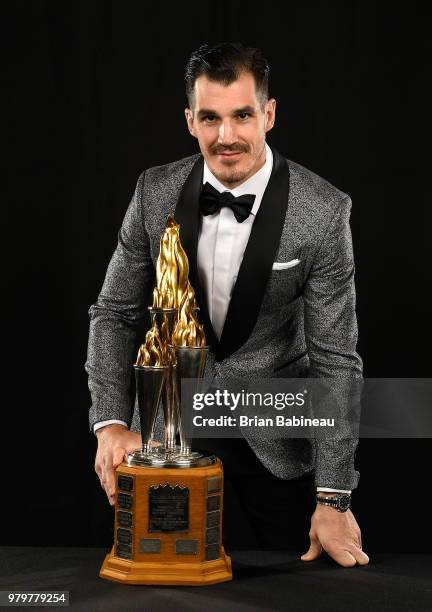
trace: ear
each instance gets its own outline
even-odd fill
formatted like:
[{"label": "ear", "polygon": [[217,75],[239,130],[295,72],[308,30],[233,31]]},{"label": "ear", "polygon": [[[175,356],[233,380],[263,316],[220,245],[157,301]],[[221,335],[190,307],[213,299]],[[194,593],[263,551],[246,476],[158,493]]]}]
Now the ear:
[{"label": "ear", "polygon": [[266,132],[270,131],[273,127],[275,122],[276,101],[273,97],[266,102],[265,109],[265,130]]},{"label": "ear", "polygon": [[189,132],[192,136],[197,137],[193,121],[193,112],[190,108],[186,108],[184,112],[185,112],[185,115]]}]

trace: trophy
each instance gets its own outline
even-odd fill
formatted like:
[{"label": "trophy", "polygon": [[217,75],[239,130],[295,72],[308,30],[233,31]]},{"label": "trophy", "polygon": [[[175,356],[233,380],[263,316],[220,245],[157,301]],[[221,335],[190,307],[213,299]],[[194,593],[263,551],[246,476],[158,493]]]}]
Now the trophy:
[{"label": "trophy", "polygon": [[[221,461],[213,454],[192,449],[191,441],[185,425],[191,406],[181,402],[181,379],[188,378],[197,389],[203,377],[208,350],[203,327],[199,322],[195,293],[188,279],[189,265],[179,237],[179,226],[171,215],[161,238],[156,273],[156,286],[153,293],[153,306],[149,307],[152,326],[140,348],[134,365],[137,397],[141,428],[142,447],[128,454],[127,458],[116,470],[116,489],[114,546],[104,560],[100,573],[101,578],[132,584],[163,585],[203,585],[232,580],[231,561],[222,544],[223,472]],[[164,445],[156,446],[153,441],[154,428],[159,409],[163,411],[164,427]]]}]

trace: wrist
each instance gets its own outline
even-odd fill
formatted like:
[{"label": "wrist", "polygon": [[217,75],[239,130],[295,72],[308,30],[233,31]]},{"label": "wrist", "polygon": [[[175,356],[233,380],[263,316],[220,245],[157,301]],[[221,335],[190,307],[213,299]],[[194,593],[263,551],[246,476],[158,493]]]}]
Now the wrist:
[{"label": "wrist", "polygon": [[351,504],[351,494],[340,493],[334,492],[335,493],[327,492],[324,496],[321,491],[316,493],[317,508],[320,505],[327,506],[333,508],[339,512],[346,512],[350,508]]},{"label": "wrist", "polygon": [[96,437],[99,438],[103,432],[111,431],[112,432],[125,430],[129,429],[126,426],[119,423],[111,423],[98,428],[95,432]]}]

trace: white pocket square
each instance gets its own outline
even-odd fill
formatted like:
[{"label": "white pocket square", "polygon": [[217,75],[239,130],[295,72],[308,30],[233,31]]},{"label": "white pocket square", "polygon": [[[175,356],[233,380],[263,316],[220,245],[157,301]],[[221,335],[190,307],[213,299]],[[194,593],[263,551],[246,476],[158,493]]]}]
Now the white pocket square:
[{"label": "white pocket square", "polygon": [[294,259],[288,262],[274,262],[272,268],[274,270],[282,270],[294,267],[300,263],[300,259]]}]

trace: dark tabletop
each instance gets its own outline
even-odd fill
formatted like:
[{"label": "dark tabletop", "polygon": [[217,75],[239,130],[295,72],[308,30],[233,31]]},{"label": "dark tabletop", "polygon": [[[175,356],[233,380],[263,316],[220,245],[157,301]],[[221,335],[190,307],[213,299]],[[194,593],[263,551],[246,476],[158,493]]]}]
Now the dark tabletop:
[{"label": "dark tabletop", "polygon": [[0,547],[0,590],[70,590],[70,608],[88,612],[105,611],[127,612],[131,610],[150,611],[217,611],[238,612],[255,610],[320,611],[344,612],[391,611],[432,611],[432,555],[420,554],[369,554],[371,561],[367,567],[342,568],[326,555],[310,563],[301,562],[293,552],[263,552],[241,551],[232,553],[234,580],[228,583],[202,587],[157,587],[124,585],[104,580],[97,576],[107,550],[96,548],[70,548]]}]

